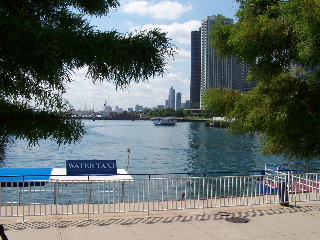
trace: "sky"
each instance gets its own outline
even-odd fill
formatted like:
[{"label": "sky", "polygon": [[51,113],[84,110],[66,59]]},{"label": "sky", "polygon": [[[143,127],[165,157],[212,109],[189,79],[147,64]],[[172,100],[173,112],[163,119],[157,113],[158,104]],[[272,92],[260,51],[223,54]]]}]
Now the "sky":
[{"label": "sky", "polygon": [[191,54],[190,50],[191,44],[191,31],[198,30],[201,24],[201,20],[207,16],[221,14],[227,17],[233,18],[238,8],[237,0],[194,0],[190,1],[180,0],[153,0],[149,1],[139,0],[119,0],[120,4],[119,8],[110,12],[107,16],[99,18],[89,18],[91,25],[95,26],[97,30],[104,31],[116,30],[120,33],[126,33],[150,29],[158,28],[167,33],[172,42],[178,49],[178,54],[169,62],[166,75],[160,78],[155,78],[151,79],[147,82],[141,82],[137,84],[132,84],[125,90],[117,90],[113,84],[105,82],[93,84],[92,80],[85,77],[86,69],[76,70],[73,79],[75,80],[67,85],[67,92],[63,95],[73,106],[77,110],[85,110],[94,109],[96,112],[102,110],[105,102],[114,109],[117,106],[126,110],[129,108],[134,108],[136,104],[150,108],[165,104],[165,102],[168,98],[169,90],[172,85],[176,92],[182,93],[182,103],[190,99],[190,84]]}]

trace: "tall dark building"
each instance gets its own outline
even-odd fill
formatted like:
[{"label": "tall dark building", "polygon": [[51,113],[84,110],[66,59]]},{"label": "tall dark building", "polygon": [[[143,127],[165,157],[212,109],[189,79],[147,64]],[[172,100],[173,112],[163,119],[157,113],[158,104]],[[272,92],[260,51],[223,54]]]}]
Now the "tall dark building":
[{"label": "tall dark building", "polygon": [[177,110],[181,108],[181,94],[179,91],[176,95],[176,108],[175,109]]},{"label": "tall dark building", "polygon": [[191,34],[191,68],[190,89],[190,97],[191,105],[195,105],[193,104],[198,103],[200,104],[200,94],[201,74],[201,31],[199,28],[199,31],[192,31]]}]

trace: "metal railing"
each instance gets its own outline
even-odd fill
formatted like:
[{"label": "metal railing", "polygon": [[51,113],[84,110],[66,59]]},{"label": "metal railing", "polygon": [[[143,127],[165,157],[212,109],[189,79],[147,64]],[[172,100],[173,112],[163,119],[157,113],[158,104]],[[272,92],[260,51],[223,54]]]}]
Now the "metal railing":
[{"label": "metal railing", "polygon": [[0,193],[0,217],[69,214],[82,214],[111,213],[146,211],[149,215],[151,211],[157,211],[187,209],[201,209],[230,206],[238,206],[279,203],[284,201],[290,203],[302,201],[320,201],[320,187],[319,174],[300,174],[283,173],[272,175],[231,176],[215,177],[190,177],[168,178],[142,178],[130,180],[102,181],[55,181],[41,182],[21,181],[1,182]]},{"label": "metal railing", "polygon": [[[274,192],[282,191],[282,194],[285,194],[283,201],[289,202],[285,199],[288,198],[288,193],[307,192],[312,192],[319,193],[320,189],[320,180],[318,175],[319,169],[311,169],[309,168],[306,170],[314,172],[308,174],[305,172],[306,168],[300,169],[291,169],[286,166],[279,166],[271,164],[266,164],[264,174],[265,172],[265,182],[268,182],[268,186],[274,185]],[[267,176],[273,174],[278,175],[278,179],[271,179]],[[301,195],[294,195],[295,199],[298,197],[300,200]]]}]

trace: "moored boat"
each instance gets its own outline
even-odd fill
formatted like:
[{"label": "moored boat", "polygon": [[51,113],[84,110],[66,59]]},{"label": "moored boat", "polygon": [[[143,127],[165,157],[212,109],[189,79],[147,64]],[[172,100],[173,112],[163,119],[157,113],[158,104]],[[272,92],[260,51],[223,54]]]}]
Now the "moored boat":
[{"label": "moored boat", "polygon": [[176,124],[177,122],[176,118],[172,117],[167,117],[163,118],[160,117],[156,118],[154,120],[154,125],[171,125],[171,126]]}]

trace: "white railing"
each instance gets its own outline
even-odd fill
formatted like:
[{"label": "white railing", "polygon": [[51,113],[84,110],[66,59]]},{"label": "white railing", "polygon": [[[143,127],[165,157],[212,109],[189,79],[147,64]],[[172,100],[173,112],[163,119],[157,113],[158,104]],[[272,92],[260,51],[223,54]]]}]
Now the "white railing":
[{"label": "white railing", "polygon": [[[301,195],[296,193],[304,192],[308,193],[312,192],[317,195],[320,190],[320,181],[318,173],[314,173],[307,174],[301,170],[295,170],[284,167],[271,164],[265,164],[265,181],[279,189],[280,183],[286,188],[288,193],[293,193],[296,200],[297,197],[299,202],[301,198]],[[270,178],[268,176],[278,175],[278,179]],[[315,172],[319,172],[319,169],[315,169]]]},{"label": "white railing", "polygon": [[[98,213],[147,211],[146,212],[185,209],[200,209],[231,206],[266,204],[286,202],[313,201],[320,201],[320,183],[318,174],[280,174],[276,175],[233,176],[219,177],[166,178],[135,179],[131,180],[103,181],[51,181],[44,183],[24,181],[20,182],[1,182],[0,195],[1,217],[67,214],[93,214]],[[286,188],[279,191],[280,186]]]}]

